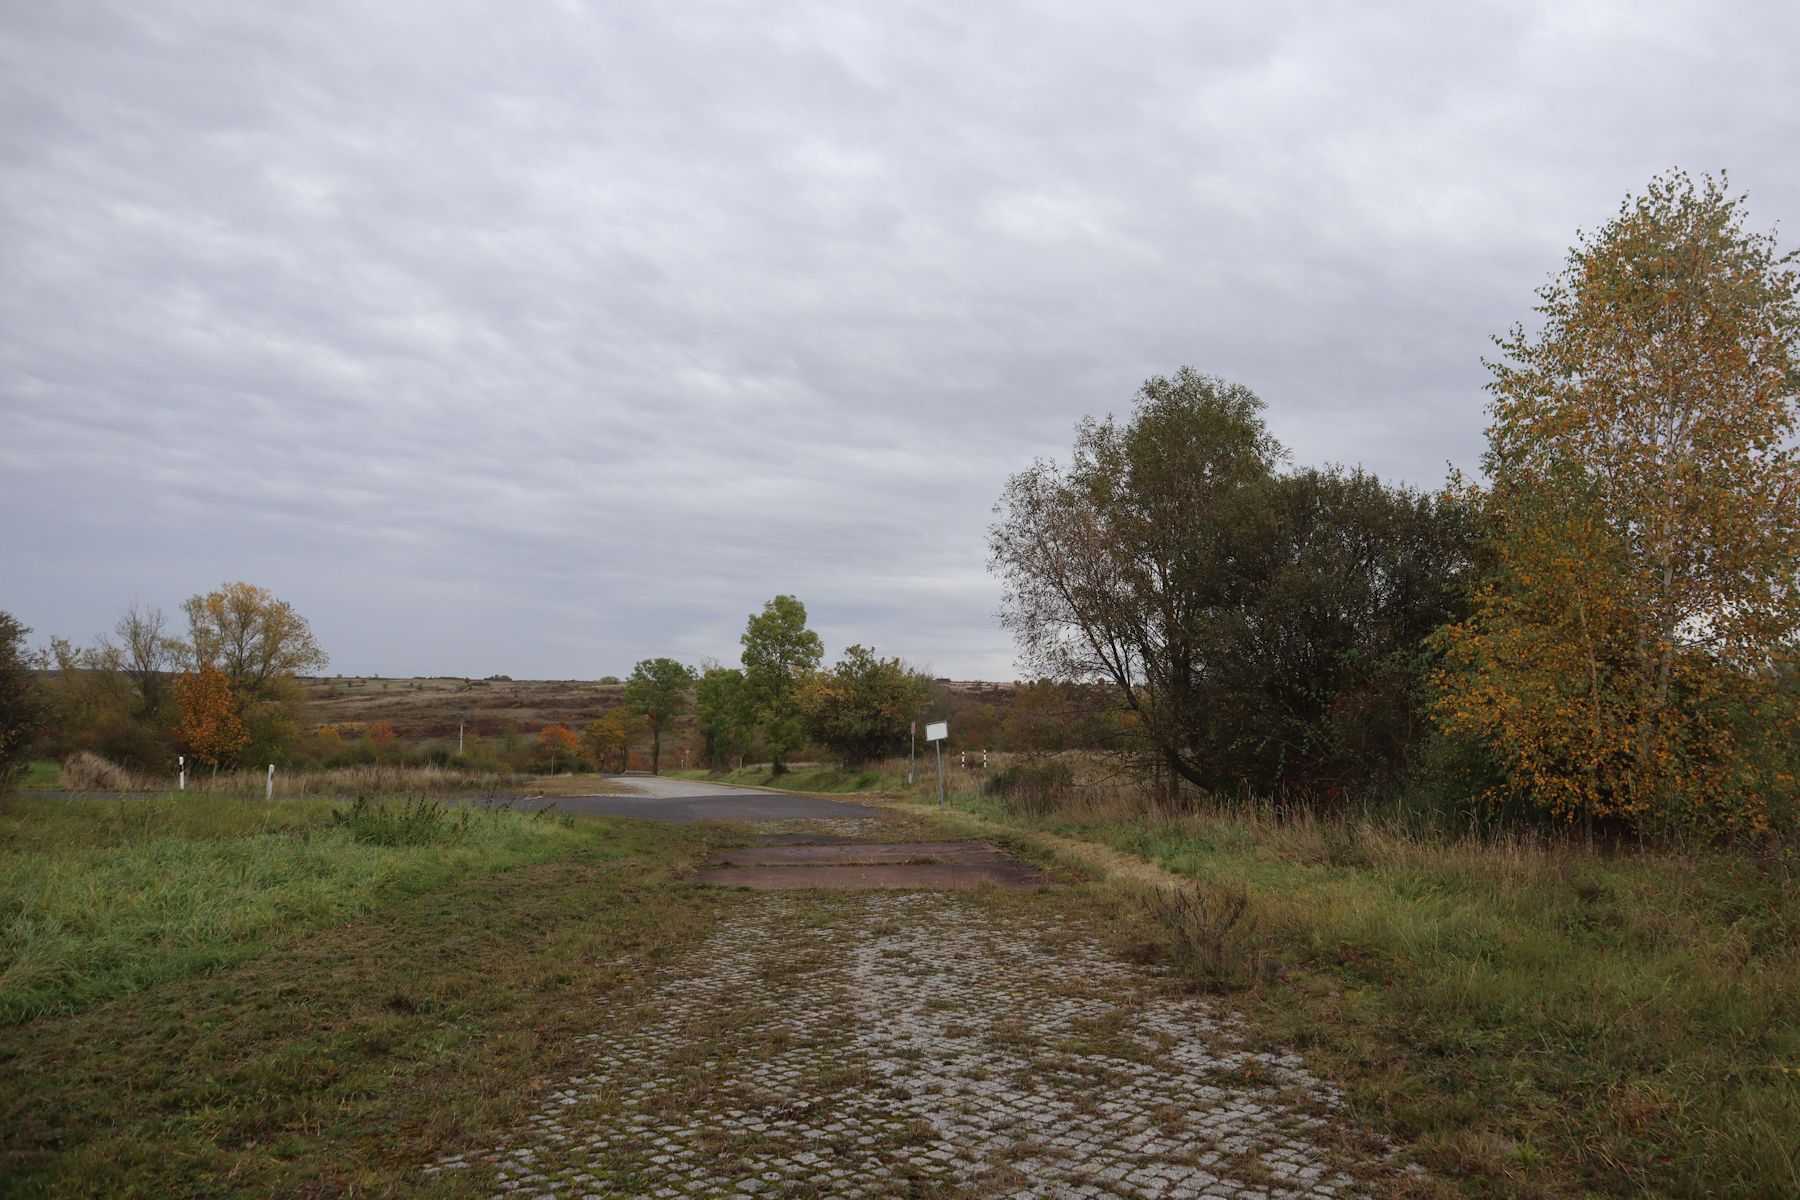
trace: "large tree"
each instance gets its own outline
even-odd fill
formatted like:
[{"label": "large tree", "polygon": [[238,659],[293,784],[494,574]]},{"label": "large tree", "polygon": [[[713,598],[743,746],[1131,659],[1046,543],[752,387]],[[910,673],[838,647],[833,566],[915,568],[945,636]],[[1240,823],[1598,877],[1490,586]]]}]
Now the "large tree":
[{"label": "large tree", "polygon": [[250,734],[250,747],[258,757],[275,752],[298,738],[305,701],[296,676],[322,669],[328,660],[306,621],[288,602],[280,600],[263,588],[239,582],[223,584],[217,591],[192,597],[182,605],[189,622],[189,649],[194,669],[210,664],[223,675],[233,698],[236,713]]},{"label": "large tree", "polygon": [[622,697],[624,707],[645,717],[652,733],[653,751],[653,774],[660,774],[660,742],[663,731],[674,724],[687,710],[688,694],[694,683],[694,673],[685,665],[666,656],[638,661],[625,684]]},{"label": "large tree", "polygon": [[47,710],[42,692],[24,645],[24,638],[30,631],[8,613],[0,612],[0,797],[9,792],[28,765],[28,754]]},{"label": "large tree", "polygon": [[835,667],[815,674],[799,691],[799,704],[814,739],[842,755],[846,765],[855,765],[906,750],[910,723],[917,719],[927,702],[930,687],[925,676],[910,669],[898,658],[881,659],[872,649],[852,644]]},{"label": "large tree", "polygon": [[747,688],[758,715],[764,746],[777,773],[785,769],[787,758],[806,745],[806,723],[797,703],[800,685],[815,672],[824,653],[819,635],[806,627],[806,607],[793,595],[778,595],[765,604],[762,612],[750,616],[741,639],[743,665]]},{"label": "large tree", "polygon": [[1491,369],[1492,418],[1485,467],[1492,479],[1493,565],[1471,619],[1447,630],[1441,718],[1490,747],[1520,797],[1566,816],[1599,815],[1645,824],[1701,808],[1753,829],[1765,821],[1772,781],[1754,767],[1784,724],[1773,668],[1800,632],[1800,460],[1794,445],[1800,382],[1800,275],[1770,235],[1746,230],[1744,202],[1718,180],[1671,172],[1625,203],[1612,221],[1575,245],[1562,272],[1540,292],[1541,330],[1513,329]]},{"label": "large tree", "polygon": [[1127,709],[1140,746],[1177,775],[1207,790],[1299,788],[1332,794],[1397,771],[1413,738],[1412,698],[1422,640],[1448,614],[1467,555],[1458,506],[1389,487],[1363,472],[1311,471],[1277,474],[1284,453],[1262,424],[1262,402],[1246,389],[1184,368],[1173,378],[1152,377],[1140,390],[1130,422],[1084,420],[1068,468],[1041,460],[1009,481],[991,534],[992,566],[1006,584],[1002,616],[1034,673],[1070,683],[1110,680]]},{"label": "large tree", "polygon": [[756,716],[743,671],[712,664],[705,667],[696,685],[695,698],[696,713],[709,763],[716,768],[738,761],[750,748],[755,732]]}]

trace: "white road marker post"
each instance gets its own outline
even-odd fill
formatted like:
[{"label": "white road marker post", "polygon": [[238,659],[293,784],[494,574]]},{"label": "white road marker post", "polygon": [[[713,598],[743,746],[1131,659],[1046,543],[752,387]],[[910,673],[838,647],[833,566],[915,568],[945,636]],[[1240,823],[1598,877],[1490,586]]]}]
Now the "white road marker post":
[{"label": "white road marker post", "polygon": [[185,791],[185,755],[178,755],[178,790]]},{"label": "white road marker post", "polygon": [[267,771],[267,776],[265,792],[265,800],[268,801],[272,800],[273,786],[273,781],[275,770],[274,763],[269,763]]},{"label": "white road marker post", "polygon": [[945,803],[945,791],[943,771],[942,744],[947,738],[948,725],[947,721],[928,724],[926,733],[928,741],[932,742],[936,749],[936,754],[939,802],[941,808]]}]

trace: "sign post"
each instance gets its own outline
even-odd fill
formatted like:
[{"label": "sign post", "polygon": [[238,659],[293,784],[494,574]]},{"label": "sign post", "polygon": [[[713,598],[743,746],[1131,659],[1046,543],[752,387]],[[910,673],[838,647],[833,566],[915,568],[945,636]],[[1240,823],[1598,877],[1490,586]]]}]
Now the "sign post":
[{"label": "sign post", "polygon": [[926,739],[935,745],[936,753],[939,804],[943,806],[945,802],[945,794],[942,759],[942,744],[948,737],[948,725],[946,721],[927,724]]}]

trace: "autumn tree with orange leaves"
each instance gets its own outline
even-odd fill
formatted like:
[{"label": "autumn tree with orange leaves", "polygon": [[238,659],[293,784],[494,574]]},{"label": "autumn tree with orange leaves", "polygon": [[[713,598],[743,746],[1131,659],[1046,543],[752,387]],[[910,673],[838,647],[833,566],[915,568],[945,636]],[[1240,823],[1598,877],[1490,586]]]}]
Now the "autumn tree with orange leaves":
[{"label": "autumn tree with orange leaves", "polygon": [[578,760],[581,750],[580,740],[570,729],[560,724],[553,724],[544,727],[540,732],[539,739],[540,750],[549,756],[553,775],[559,765],[570,766]]},{"label": "autumn tree with orange leaves", "polygon": [[1800,274],[1772,236],[1745,230],[1744,200],[1728,194],[1726,181],[1674,172],[1657,179],[1596,234],[1581,239],[1560,275],[1540,292],[1541,333],[1513,330],[1491,370],[1492,418],[1487,456],[1490,569],[1469,618],[1440,632],[1437,715],[1442,725],[1487,747],[1511,796],[1564,818],[1615,818],[1635,828],[1721,827],[1759,834],[1793,806],[1794,779],[1782,762],[1794,728],[1793,700],[1776,684],[1800,627],[1800,462],[1794,444],[1800,394]]},{"label": "autumn tree with orange leaves", "polygon": [[237,704],[227,677],[210,663],[203,663],[198,672],[185,674],[176,681],[175,690],[179,713],[178,733],[181,742],[196,759],[213,767],[229,764],[250,741],[249,731],[237,713]]}]

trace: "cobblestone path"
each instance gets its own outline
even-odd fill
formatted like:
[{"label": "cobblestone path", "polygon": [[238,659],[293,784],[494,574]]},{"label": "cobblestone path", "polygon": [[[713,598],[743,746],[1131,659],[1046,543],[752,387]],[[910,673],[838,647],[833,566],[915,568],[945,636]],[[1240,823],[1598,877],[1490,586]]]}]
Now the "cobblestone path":
[{"label": "cobblestone path", "polygon": [[1294,1056],[1250,1051],[1235,1022],[1202,998],[1178,994],[1153,972],[1110,958],[1087,931],[1052,907],[979,893],[750,894],[688,962],[621,1011],[597,1013],[590,1068],[550,1089],[525,1131],[501,1146],[444,1160],[429,1173],[462,1172],[498,1197],[1170,1197],[1340,1197],[1366,1194],[1366,1182],[1395,1173],[1380,1162],[1354,1166],[1332,1136],[1335,1098]]}]

